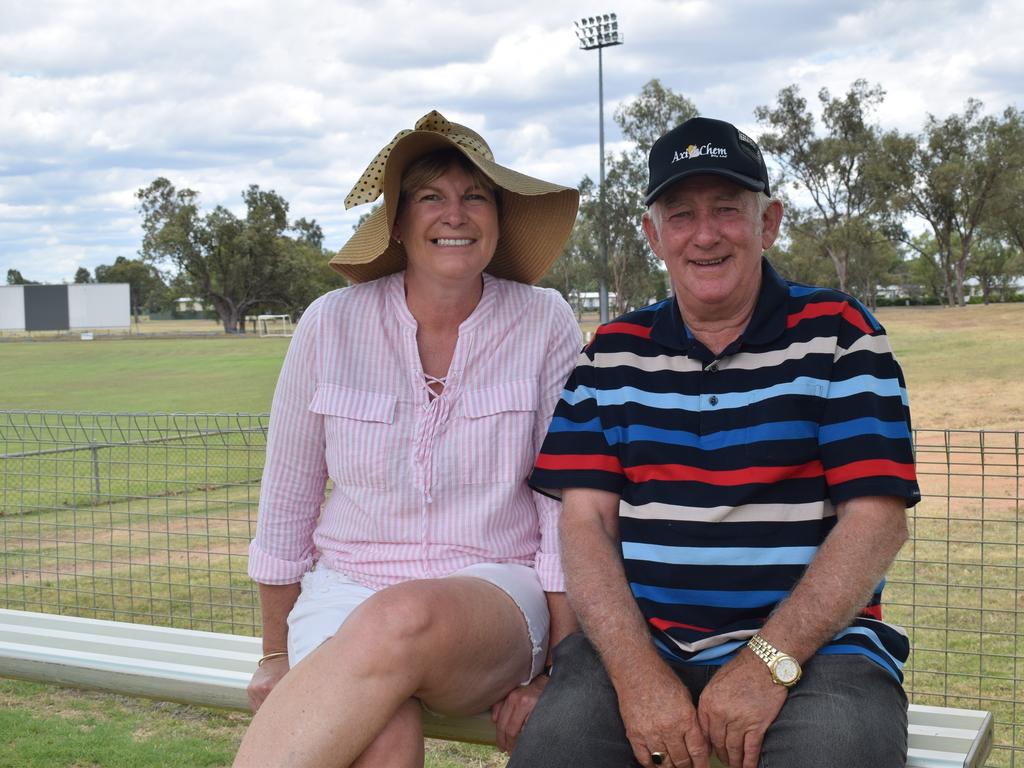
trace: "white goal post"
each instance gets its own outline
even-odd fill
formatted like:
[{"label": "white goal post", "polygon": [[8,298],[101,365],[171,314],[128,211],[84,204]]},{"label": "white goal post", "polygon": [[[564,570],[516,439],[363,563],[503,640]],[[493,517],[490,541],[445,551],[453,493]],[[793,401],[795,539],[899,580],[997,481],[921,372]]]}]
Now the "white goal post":
[{"label": "white goal post", "polygon": [[289,315],[257,315],[257,322],[258,333],[260,337],[279,337],[284,336],[289,338],[292,334],[292,324]]}]

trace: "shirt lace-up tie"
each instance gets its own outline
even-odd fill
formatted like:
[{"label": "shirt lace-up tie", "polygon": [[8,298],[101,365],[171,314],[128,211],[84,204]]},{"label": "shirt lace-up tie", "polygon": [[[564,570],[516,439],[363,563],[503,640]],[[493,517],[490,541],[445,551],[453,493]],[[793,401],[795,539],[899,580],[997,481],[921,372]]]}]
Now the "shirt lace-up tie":
[{"label": "shirt lace-up tie", "polygon": [[[414,437],[414,454],[419,482],[425,504],[432,504],[433,500],[431,492],[433,469],[433,441],[449,418],[451,398],[445,396],[448,389],[448,376],[438,377],[423,373],[420,381],[427,392],[428,399],[422,406],[424,412],[417,421]],[[431,386],[440,384],[443,388],[440,393],[434,390]]]}]

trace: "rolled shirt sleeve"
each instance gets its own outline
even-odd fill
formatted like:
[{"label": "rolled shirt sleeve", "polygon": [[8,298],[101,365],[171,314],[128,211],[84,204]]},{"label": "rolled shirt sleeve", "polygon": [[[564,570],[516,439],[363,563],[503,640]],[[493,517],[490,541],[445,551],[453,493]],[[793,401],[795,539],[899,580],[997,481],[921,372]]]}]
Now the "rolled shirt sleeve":
[{"label": "rolled shirt sleeve", "polygon": [[322,298],[308,308],[298,323],[282,368],[273,399],[267,443],[267,451],[261,490],[256,535],[250,545],[248,573],[256,582],[268,584],[297,583],[312,566],[315,555],[313,536],[323,501],[327,477],[323,417],[308,409],[316,389],[317,354],[316,341],[321,314]]},{"label": "rolled shirt sleeve", "polygon": [[[550,352],[542,369],[540,379],[541,395],[534,425],[534,455],[539,453],[548,431],[554,409],[560,398],[564,383],[572,368],[581,346],[581,335],[578,323],[570,307],[559,296],[553,296],[550,303],[552,307],[550,327]],[[540,545],[535,560],[535,567],[544,590],[548,592],[562,592],[565,588],[559,550],[558,526],[561,509],[560,502],[535,492],[533,498],[536,509],[540,531]]]}]

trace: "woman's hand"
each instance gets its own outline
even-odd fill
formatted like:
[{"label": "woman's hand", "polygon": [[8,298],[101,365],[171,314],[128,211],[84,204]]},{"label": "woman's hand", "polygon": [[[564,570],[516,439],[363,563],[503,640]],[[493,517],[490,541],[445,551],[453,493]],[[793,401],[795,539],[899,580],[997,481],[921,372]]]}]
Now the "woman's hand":
[{"label": "woman's hand", "polygon": [[287,656],[266,660],[255,672],[247,688],[247,694],[253,714],[257,711],[275,686],[285,675],[290,670]]},{"label": "woman's hand", "polygon": [[541,694],[549,679],[546,674],[540,674],[527,685],[514,688],[505,698],[492,706],[491,713],[496,726],[496,743],[499,749],[510,754],[521,731],[539,699]]}]

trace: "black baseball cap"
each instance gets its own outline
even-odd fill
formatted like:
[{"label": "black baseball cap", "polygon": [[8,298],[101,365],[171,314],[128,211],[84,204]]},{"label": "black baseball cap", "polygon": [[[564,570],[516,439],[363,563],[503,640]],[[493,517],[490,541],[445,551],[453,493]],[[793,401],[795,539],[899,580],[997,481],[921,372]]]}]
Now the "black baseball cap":
[{"label": "black baseball cap", "polygon": [[645,192],[645,204],[650,205],[672,184],[694,175],[717,175],[729,178],[745,188],[770,194],[770,186],[765,163],[761,151],[753,140],[728,122],[704,117],[693,117],[659,138],[652,147],[649,156],[649,183]]}]

